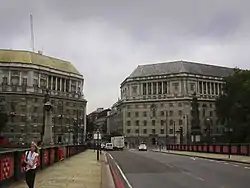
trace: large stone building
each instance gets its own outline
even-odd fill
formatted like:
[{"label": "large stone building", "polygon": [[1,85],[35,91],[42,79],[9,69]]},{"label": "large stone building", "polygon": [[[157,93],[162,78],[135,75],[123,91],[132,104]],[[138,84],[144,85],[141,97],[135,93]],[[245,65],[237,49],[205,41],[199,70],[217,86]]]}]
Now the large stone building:
[{"label": "large stone building", "polygon": [[108,130],[107,123],[107,117],[110,110],[111,109],[97,108],[98,109],[94,111],[87,115],[87,132],[91,134],[98,129],[102,132],[103,135],[106,135]]},{"label": "large stone building", "polygon": [[50,98],[52,105],[52,116],[53,138],[55,143],[72,143],[75,138],[80,142],[84,141],[86,130],[86,103],[83,93],[84,78],[73,65],[69,62],[46,56],[41,53],[37,53],[25,51],[7,50],[0,50],[0,94],[1,108],[2,112],[6,113],[8,117],[8,121],[1,134],[13,142],[20,142],[40,141],[41,134],[44,121],[44,97],[47,89],[49,90]]},{"label": "large stone building", "polygon": [[139,65],[121,84],[121,99],[116,107],[111,113],[115,114],[120,113],[123,122],[112,126],[122,127],[122,133],[125,135],[128,142],[137,143],[143,141],[149,144],[162,143],[177,143],[181,142],[179,130],[183,130],[182,138],[184,143],[192,139],[191,134],[192,121],[191,120],[191,103],[194,93],[198,97],[199,109],[199,114],[201,138],[205,135],[209,125],[209,130],[210,136],[215,137],[221,134],[223,129],[217,120],[215,109],[215,99],[221,94],[223,85],[223,77],[227,76],[232,73],[233,69],[229,68],[210,65],[183,61],[177,61],[173,62],[145,65]]}]

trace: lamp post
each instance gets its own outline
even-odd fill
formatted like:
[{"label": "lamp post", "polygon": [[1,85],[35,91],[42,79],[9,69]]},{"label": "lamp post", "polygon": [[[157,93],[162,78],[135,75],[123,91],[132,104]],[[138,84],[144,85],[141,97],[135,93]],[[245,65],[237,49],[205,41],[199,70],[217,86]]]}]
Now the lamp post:
[{"label": "lamp post", "polygon": [[231,156],[231,151],[232,137],[233,128],[228,128],[226,126],[224,130],[227,134],[228,132],[229,142],[229,147],[228,158],[232,157]]},{"label": "lamp post", "polygon": [[173,132],[174,130],[174,146],[176,143],[176,132],[175,121],[173,121],[174,128]]},{"label": "lamp post", "polygon": [[46,112],[49,112],[52,107],[52,105],[50,101],[50,98],[49,91],[50,90],[46,89],[46,93],[44,97],[43,113],[43,124],[41,134],[41,141],[43,144],[45,132],[46,122],[45,123],[46,119]]},{"label": "lamp post", "polygon": [[211,120],[208,116],[208,118],[206,118],[206,135],[207,139],[206,139],[208,143],[210,142],[211,130]]},{"label": "lamp post", "polygon": [[165,139],[166,145],[165,143],[167,149],[168,135],[168,111],[166,111],[166,114],[165,127],[166,125],[165,130]]}]

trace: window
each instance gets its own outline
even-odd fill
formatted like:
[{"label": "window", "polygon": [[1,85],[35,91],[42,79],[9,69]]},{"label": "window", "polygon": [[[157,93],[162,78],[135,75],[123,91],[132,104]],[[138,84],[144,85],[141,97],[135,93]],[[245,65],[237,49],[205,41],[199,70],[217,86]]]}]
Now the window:
[{"label": "window", "polygon": [[182,110],[179,110],[178,113],[179,116],[182,116]]},{"label": "window", "polygon": [[179,125],[182,125],[183,124],[183,120],[181,119],[179,119]]},{"label": "window", "polygon": [[144,118],[145,117],[147,117],[147,112],[145,110],[143,113]]},{"label": "window", "polygon": [[139,120],[136,120],[136,126],[139,126]]},{"label": "window", "polygon": [[127,133],[130,133],[132,131],[129,129],[127,129]]},{"label": "window", "polygon": [[167,84],[166,80],[163,84],[163,93],[166,94],[167,94]]},{"label": "window", "polygon": [[151,91],[151,83],[148,83],[148,94],[151,95],[152,94]]},{"label": "window", "polygon": [[210,117],[214,116],[213,115],[213,111],[210,111]]},{"label": "window", "polygon": [[131,122],[129,121],[127,121],[127,126],[131,126]]},{"label": "window", "polygon": [[155,120],[152,120],[152,126],[155,126]]},{"label": "window", "polygon": [[130,117],[130,112],[127,112],[127,117]]},{"label": "window", "polygon": [[172,127],[173,124],[173,120],[170,120],[169,123]]},{"label": "window", "polygon": [[148,121],[144,120],[144,126],[147,126],[147,122]]},{"label": "window", "polygon": [[143,134],[147,134],[147,129],[143,129]]},{"label": "window", "polygon": [[164,116],[164,111],[161,111],[161,116]]},{"label": "window", "polygon": [[173,111],[169,111],[169,116],[173,116]]},{"label": "window", "polygon": [[3,79],[3,85],[7,85],[8,84],[8,80],[7,76],[4,76]]},{"label": "window", "polygon": [[152,129],[152,134],[155,134],[156,133],[155,129]]},{"label": "window", "polygon": [[162,82],[158,82],[158,94],[162,94]]},{"label": "window", "polygon": [[26,87],[27,83],[27,78],[22,78],[22,85],[25,85]]},{"label": "window", "polygon": [[139,133],[139,129],[137,129],[136,128],[135,133]]},{"label": "window", "polygon": [[155,95],[157,92],[157,83],[155,81],[153,84],[153,94]]},{"label": "window", "polygon": [[195,90],[195,84],[191,83],[190,86],[190,90],[193,91]]},{"label": "window", "polygon": [[155,117],[156,115],[156,113],[154,109],[152,112],[152,116]]},{"label": "window", "polygon": [[169,103],[169,107],[173,107],[173,103]]},{"label": "window", "polygon": [[162,134],[164,134],[164,129],[161,129],[160,132]]},{"label": "window", "polygon": [[173,86],[175,91],[178,91],[179,87],[179,84],[177,83],[173,83],[172,86]]},{"label": "window", "polygon": [[135,112],[135,117],[138,117],[139,115],[139,113],[137,112]]},{"label": "window", "polygon": [[161,126],[165,125],[164,124],[164,120],[161,120]]},{"label": "window", "polygon": [[178,103],[178,107],[182,107],[182,103]]},{"label": "window", "polygon": [[143,83],[143,95],[146,95],[146,83]]},{"label": "window", "polygon": [[173,129],[169,129],[169,134],[173,134]]}]

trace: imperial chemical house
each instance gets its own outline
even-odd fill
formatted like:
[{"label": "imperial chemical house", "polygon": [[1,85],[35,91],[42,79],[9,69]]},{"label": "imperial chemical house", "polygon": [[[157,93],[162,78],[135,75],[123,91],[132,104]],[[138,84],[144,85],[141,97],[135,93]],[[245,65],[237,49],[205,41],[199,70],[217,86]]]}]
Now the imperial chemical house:
[{"label": "imperial chemical house", "polygon": [[47,88],[49,89],[50,99],[53,107],[51,124],[53,133],[53,139],[54,143],[73,143],[76,138],[78,142],[82,142],[86,131],[86,120],[85,116],[86,112],[86,102],[83,92],[84,78],[74,66],[69,62],[51,57],[45,56],[41,52],[37,53],[25,51],[9,50],[0,50],[0,90],[1,108],[8,116],[8,121],[3,131],[3,136],[7,137],[11,142],[18,143],[34,141],[39,141],[43,123],[43,106],[44,96]]}]

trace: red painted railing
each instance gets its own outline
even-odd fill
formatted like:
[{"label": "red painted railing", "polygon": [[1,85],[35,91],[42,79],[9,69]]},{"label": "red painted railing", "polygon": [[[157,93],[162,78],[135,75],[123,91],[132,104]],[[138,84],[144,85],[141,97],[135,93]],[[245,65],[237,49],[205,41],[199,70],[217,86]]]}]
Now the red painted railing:
[{"label": "red painted railing", "polygon": [[222,154],[226,154],[239,155],[250,156],[250,144],[221,144],[215,145],[217,144],[211,145],[198,144],[196,145],[167,145],[167,149],[170,150],[187,151],[198,152],[215,153]]},{"label": "red painted railing", "polygon": [[[0,152],[0,187],[13,181],[21,180],[24,176],[24,169],[21,164],[22,164],[25,158],[25,152],[28,150],[23,149],[22,150],[10,151],[6,151]],[[70,157],[85,150],[87,146],[83,145],[73,145],[69,146],[55,146],[51,147],[43,148],[39,150],[39,158],[37,162],[37,170],[41,170],[52,165],[56,162],[60,161],[62,158],[62,156]],[[64,151],[68,153],[63,153]],[[61,153],[58,152],[61,151]],[[69,152],[66,151],[71,151]]]}]

